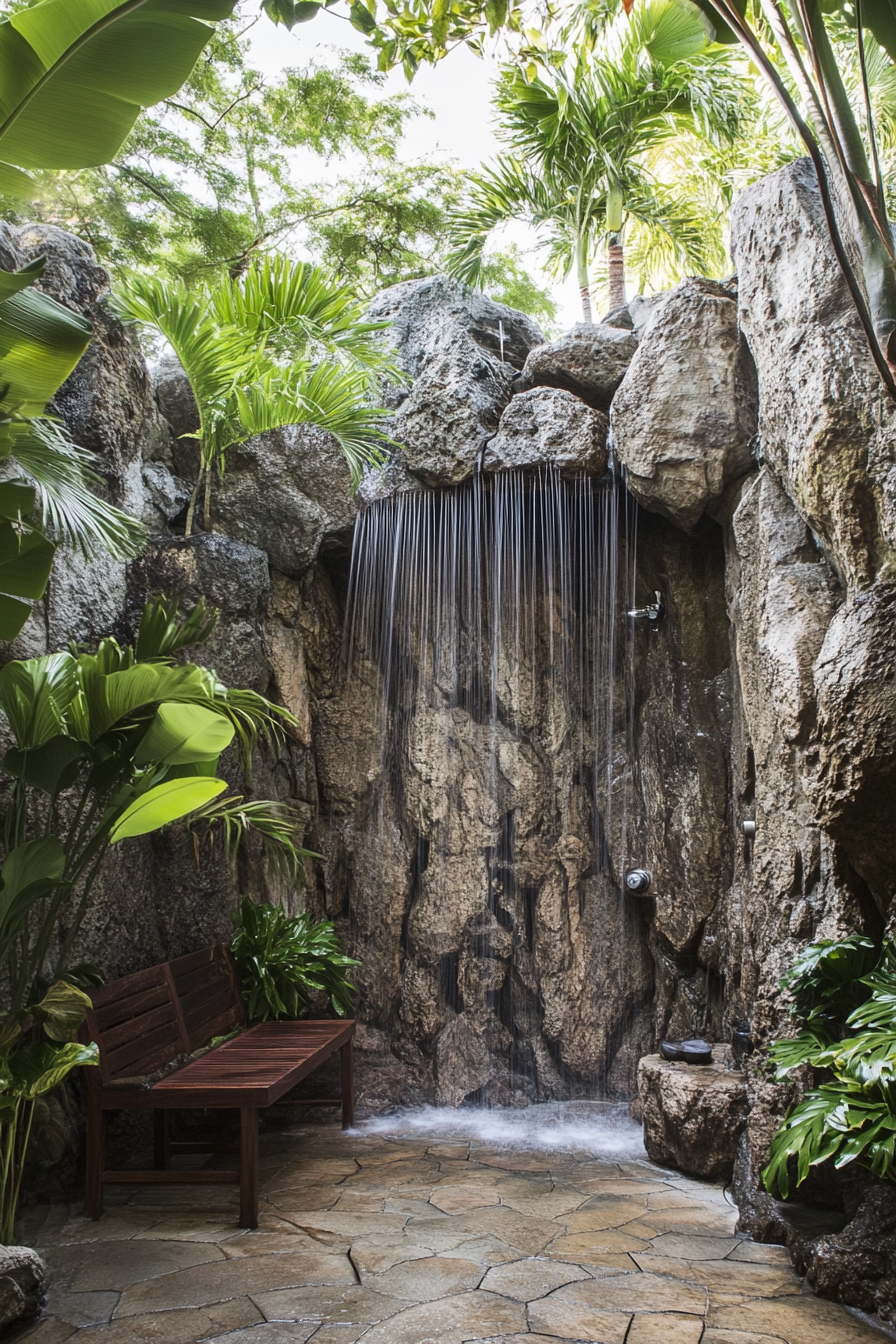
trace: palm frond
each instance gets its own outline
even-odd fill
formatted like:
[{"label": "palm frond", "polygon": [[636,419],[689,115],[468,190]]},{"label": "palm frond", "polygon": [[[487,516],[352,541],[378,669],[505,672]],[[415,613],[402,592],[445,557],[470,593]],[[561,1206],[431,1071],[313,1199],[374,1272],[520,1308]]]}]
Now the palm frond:
[{"label": "palm frond", "polygon": [[301,825],[298,816],[288,805],[265,801],[248,801],[238,795],[215,801],[190,816],[191,828],[201,823],[211,828],[217,828],[222,833],[225,851],[231,858],[235,858],[248,836],[253,833],[262,837],[266,853],[276,871],[294,880],[301,874],[304,858],[317,856],[299,846],[295,841]]},{"label": "palm frond", "polygon": [[104,551],[117,559],[126,559],[138,555],[146,543],[146,530],[142,524],[93,492],[105,483],[95,469],[96,456],[73,442],[61,422],[43,417],[12,425],[12,455],[5,461],[15,465],[37,489],[43,524],[52,528],[58,540],[72,545],[89,560]]}]

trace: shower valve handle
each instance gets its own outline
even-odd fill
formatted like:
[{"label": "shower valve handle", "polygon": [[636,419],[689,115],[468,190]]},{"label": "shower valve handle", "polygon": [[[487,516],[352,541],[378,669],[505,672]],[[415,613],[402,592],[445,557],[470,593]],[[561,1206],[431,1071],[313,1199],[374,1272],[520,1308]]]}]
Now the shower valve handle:
[{"label": "shower valve handle", "polygon": [[644,894],[649,890],[651,883],[651,875],[649,871],[642,869],[633,869],[628,871],[625,877],[625,884],[629,891],[638,894]]}]

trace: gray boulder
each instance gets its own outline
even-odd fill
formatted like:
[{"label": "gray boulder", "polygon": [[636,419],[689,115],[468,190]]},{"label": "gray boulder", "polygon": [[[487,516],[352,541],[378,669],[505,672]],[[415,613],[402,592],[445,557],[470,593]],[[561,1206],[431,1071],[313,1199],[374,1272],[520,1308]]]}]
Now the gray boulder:
[{"label": "gray boulder", "polygon": [[497,433],[487,446],[483,461],[483,470],[492,471],[514,467],[529,467],[548,462],[570,471],[580,470],[599,475],[606,469],[608,420],[604,413],[593,409],[570,392],[551,387],[538,387],[515,396],[502,416]]},{"label": "gray boulder", "polygon": [[804,158],[755,183],[737,198],[731,215],[731,245],[738,271],[739,319],[756,361],[760,406],[759,432],[764,456],[778,474],[803,516],[827,544],[849,586],[865,587],[886,568],[892,569],[896,532],[896,410],[883,388],[831,244],[813,166]]},{"label": "gray boulder", "polygon": [[421,491],[424,487],[418,479],[411,475],[404,464],[401,453],[397,453],[390,457],[388,461],[379,466],[367,467],[364,472],[355,497],[361,508],[396,494]]},{"label": "gray boulder", "polygon": [[475,472],[486,444],[495,433],[502,413],[512,394],[512,380],[532,347],[543,342],[544,336],[532,320],[442,276],[397,285],[376,296],[368,309],[369,319],[391,323],[382,340],[394,348],[397,362],[412,381],[409,389],[391,389],[386,398],[397,408],[387,431],[400,446],[406,468],[429,486],[460,482]]},{"label": "gray boulder", "polygon": [[444,276],[436,276],[420,280],[408,281],[388,288],[375,295],[367,310],[368,321],[391,323],[384,338],[394,347],[401,367],[412,377],[417,377],[423,366],[452,334],[463,333],[478,347],[518,370],[522,369],[530,349],[544,342],[544,334],[530,317]]},{"label": "gray boulder", "polygon": [[[197,433],[200,426],[199,411],[190,384],[179,360],[173,351],[164,354],[151,370],[152,388],[160,411],[170,427],[172,434],[177,441],[183,436]],[[191,471],[193,459],[198,463],[198,448],[192,439],[175,446],[181,453],[192,450]]]},{"label": "gray boulder", "polygon": [[555,341],[537,347],[528,355],[520,382],[525,389],[539,386],[567,389],[597,407],[606,408],[623,379],[637,348],[637,340],[632,331],[601,324],[580,324]]},{"label": "gray boulder", "polygon": [[643,1118],[645,1147],[651,1159],[662,1164],[670,1164],[688,1173],[716,1180],[730,1178],[748,1110],[744,1076],[726,1067],[726,1046],[715,1046],[712,1065],[698,1066],[667,1062],[658,1055],[644,1056],[638,1065],[638,1094]]},{"label": "gray boulder", "polygon": [[338,442],[329,434],[315,427],[298,425],[264,433],[230,450],[225,475],[214,487],[212,518],[232,538],[265,550],[275,570],[296,578],[316,559],[321,550],[348,548],[357,508],[352,497],[351,473]]},{"label": "gray boulder", "polygon": [[1,1246],[0,1251],[0,1330],[5,1332],[15,1325],[24,1323],[38,1315],[45,1297],[45,1266],[39,1255],[32,1249],[22,1246]]},{"label": "gray boulder", "polygon": [[611,431],[614,450],[626,469],[627,484],[634,497],[648,509],[663,514],[685,530],[691,530],[730,483],[751,469],[751,441],[755,433],[757,409],[750,357],[738,332],[736,299],[729,289],[715,281],[691,278],[681,283],[655,310],[611,408]]}]

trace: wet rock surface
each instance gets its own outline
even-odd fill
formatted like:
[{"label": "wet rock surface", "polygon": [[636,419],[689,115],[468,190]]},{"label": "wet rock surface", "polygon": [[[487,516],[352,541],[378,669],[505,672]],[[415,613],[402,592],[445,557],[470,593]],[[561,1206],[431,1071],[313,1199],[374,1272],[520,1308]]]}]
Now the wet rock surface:
[{"label": "wet rock surface", "polygon": [[628,489],[644,507],[661,513],[686,530],[693,529],[710,506],[732,481],[752,469],[751,442],[756,429],[755,387],[750,358],[739,333],[736,295],[718,282],[690,278],[679,285],[653,312],[611,408],[611,427],[614,450],[625,467]]},{"label": "wet rock surface", "polygon": [[520,382],[523,388],[550,387],[566,389],[597,407],[607,409],[629,366],[637,348],[637,340],[630,329],[602,324],[580,324],[558,339],[536,347],[528,354]]},{"label": "wet rock surface", "polygon": [[715,1179],[728,1179],[732,1174],[740,1137],[747,1116],[747,1096],[743,1074],[728,1066],[726,1046],[713,1049],[713,1063],[699,1066],[665,1061],[659,1055],[643,1056],[638,1066],[638,1094],[643,1119],[645,1148],[653,1161],[674,1166],[690,1174]]},{"label": "wet rock surface", "polygon": [[599,475],[606,469],[608,420],[604,413],[594,410],[571,392],[546,387],[539,387],[514,396],[501,417],[496,435],[486,446],[482,462],[483,471],[491,471],[556,463],[566,472],[579,471]]},{"label": "wet rock surface", "polygon": [[0,1331],[11,1332],[15,1326],[23,1325],[40,1314],[46,1295],[46,1271],[42,1258],[28,1246],[0,1246]]}]

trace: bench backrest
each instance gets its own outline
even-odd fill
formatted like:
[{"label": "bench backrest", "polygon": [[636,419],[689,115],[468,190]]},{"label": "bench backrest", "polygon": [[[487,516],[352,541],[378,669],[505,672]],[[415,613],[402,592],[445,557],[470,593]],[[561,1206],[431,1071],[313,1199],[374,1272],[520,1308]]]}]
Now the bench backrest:
[{"label": "bench backrest", "polygon": [[86,1034],[99,1045],[101,1081],[105,1084],[152,1074],[181,1057],[207,1045],[214,1037],[228,1033],[244,1018],[235,968],[227,948],[221,944],[166,962],[111,982],[89,993],[94,1007],[87,1013]]}]

